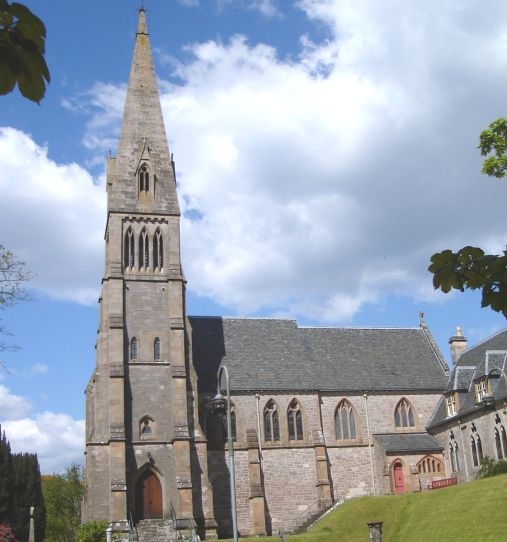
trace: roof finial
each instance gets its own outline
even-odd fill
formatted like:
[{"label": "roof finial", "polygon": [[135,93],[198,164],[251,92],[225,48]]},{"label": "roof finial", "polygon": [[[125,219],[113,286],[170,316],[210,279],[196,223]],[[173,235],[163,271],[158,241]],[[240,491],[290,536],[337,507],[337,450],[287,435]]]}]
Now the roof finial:
[{"label": "roof finial", "polygon": [[456,335],[457,337],[461,337],[463,336],[462,332],[462,328],[459,326],[457,326],[456,331]]},{"label": "roof finial", "polygon": [[424,317],[424,313],[423,311],[419,311],[419,315],[420,325],[421,325],[425,324]]}]

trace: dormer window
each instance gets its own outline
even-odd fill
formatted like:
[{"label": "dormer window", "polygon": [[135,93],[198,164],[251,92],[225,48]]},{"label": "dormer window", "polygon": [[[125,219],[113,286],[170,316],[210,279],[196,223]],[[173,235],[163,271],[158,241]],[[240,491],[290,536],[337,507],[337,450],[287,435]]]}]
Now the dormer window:
[{"label": "dormer window", "polygon": [[485,396],[488,394],[487,377],[482,377],[475,382],[475,397],[476,403],[479,403],[483,401]]},{"label": "dormer window", "polygon": [[447,417],[450,417],[456,415],[457,411],[456,397],[456,393],[453,392],[445,396],[446,409]]},{"label": "dormer window", "polygon": [[139,172],[139,191],[142,192],[148,192],[150,188],[150,176],[149,169],[147,165],[148,164],[143,164],[140,169]]}]

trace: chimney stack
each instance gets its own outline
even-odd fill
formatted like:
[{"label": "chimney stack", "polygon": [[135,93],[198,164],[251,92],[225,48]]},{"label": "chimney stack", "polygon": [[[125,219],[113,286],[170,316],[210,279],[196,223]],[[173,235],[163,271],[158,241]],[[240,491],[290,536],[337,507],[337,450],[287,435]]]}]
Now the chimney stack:
[{"label": "chimney stack", "polygon": [[451,355],[453,364],[456,364],[457,360],[462,353],[467,349],[467,339],[463,336],[461,327],[457,325],[456,335],[450,337],[449,342],[451,351]]}]

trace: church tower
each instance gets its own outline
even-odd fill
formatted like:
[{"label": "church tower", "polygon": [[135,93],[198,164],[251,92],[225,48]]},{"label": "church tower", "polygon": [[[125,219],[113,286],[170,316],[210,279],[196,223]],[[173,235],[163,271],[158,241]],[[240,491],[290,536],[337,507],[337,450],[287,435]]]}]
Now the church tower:
[{"label": "church tower", "polygon": [[202,525],[213,526],[211,492],[207,492],[206,441],[200,436],[194,404],[196,376],[189,359],[189,346],[185,310],[185,282],[180,259],[180,211],[177,198],[174,164],[168,148],[144,12],[141,8],[138,24],[117,157],[109,157],[107,165],[107,218],[105,234],[105,270],[102,282],[96,368],[86,389],[86,474],[85,521],[106,519],[124,530],[128,520],[194,518]]}]

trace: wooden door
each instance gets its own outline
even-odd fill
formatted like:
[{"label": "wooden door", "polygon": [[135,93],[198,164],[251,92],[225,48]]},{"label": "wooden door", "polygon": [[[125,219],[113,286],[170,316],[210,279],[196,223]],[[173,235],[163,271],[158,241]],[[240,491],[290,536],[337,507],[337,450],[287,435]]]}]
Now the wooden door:
[{"label": "wooden door", "polygon": [[394,489],[395,493],[404,493],[404,482],[403,467],[402,462],[398,461],[393,464]]},{"label": "wooden door", "polygon": [[150,469],[141,475],[137,483],[136,492],[136,511],[137,519],[143,519],[162,518],[162,493],[160,481],[156,475]]}]

